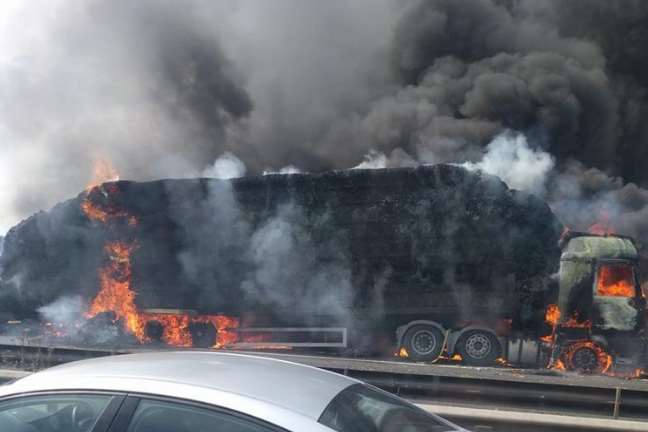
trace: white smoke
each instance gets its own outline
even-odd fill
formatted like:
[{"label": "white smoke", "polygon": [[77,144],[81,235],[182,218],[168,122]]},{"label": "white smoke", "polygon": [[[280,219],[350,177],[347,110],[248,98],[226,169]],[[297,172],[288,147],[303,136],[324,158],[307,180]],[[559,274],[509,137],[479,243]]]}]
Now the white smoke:
[{"label": "white smoke", "polygon": [[518,133],[506,132],[499,135],[487,146],[486,151],[480,161],[463,163],[462,166],[471,170],[482,170],[487,173],[500,177],[509,187],[536,194],[545,200],[561,221],[572,230],[587,231],[595,224],[599,224],[614,232],[632,236],[641,241],[648,239],[648,227],[645,223],[648,217],[648,190],[642,188],[633,183],[626,183],[622,178],[613,176],[595,168],[589,168],[580,162],[572,160],[556,166],[554,158],[544,150],[532,148],[526,136]]},{"label": "white smoke", "polygon": [[85,309],[83,302],[80,296],[73,296],[71,297],[62,297],[51,303],[38,309],[38,313],[42,316],[43,321],[48,322],[64,324],[70,324],[82,319],[82,314]]},{"label": "white smoke", "polygon": [[221,301],[246,302],[242,298],[230,299],[226,296],[238,284],[248,299],[263,299],[264,304],[291,311],[306,318],[310,310],[324,311],[343,320],[348,318],[348,305],[352,296],[350,263],[346,252],[348,248],[341,233],[334,232],[321,239],[313,226],[330,226],[329,214],[315,216],[308,214],[297,204],[291,202],[281,205],[257,225],[240,206],[235,191],[230,182],[209,182],[207,188],[207,195],[204,200],[192,201],[192,206],[187,206],[186,189],[175,190],[170,183],[168,190],[173,218],[186,245],[178,256],[183,275],[190,284],[200,288],[198,303],[207,310],[219,307]]},{"label": "white smoke", "polygon": [[41,318],[41,322],[46,323],[53,332],[55,332],[57,338],[64,338],[74,343],[88,344],[92,345],[101,344],[113,344],[121,334],[120,329],[115,325],[105,325],[106,323],[99,325],[93,325],[86,321],[84,314],[87,310],[87,305],[81,296],[64,296],[59,298],[51,303],[41,307],[37,310]]},{"label": "white smoke", "polygon": [[364,160],[359,164],[353,167],[352,169],[382,169],[387,167],[387,158],[385,154],[372,149],[371,151],[364,156]]},{"label": "white smoke", "polygon": [[548,153],[540,149],[536,150],[531,148],[526,137],[522,134],[506,132],[499,135],[488,145],[481,161],[475,162],[467,162],[461,165],[470,170],[480,170],[499,177],[511,188],[535,193],[541,196],[545,195],[548,177],[555,165],[554,158]]},{"label": "white smoke", "polygon": [[263,171],[263,175],[278,174],[298,174],[303,172],[301,169],[293,165],[288,165],[281,168],[277,171],[278,170],[267,169]]},{"label": "white smoke", "polygon": [[282,167],[279,171],[280,174],[297,174],[302,172],[302,170],[297,167],[292,165],[287,165],[289,166]]},{"label": "white smoke", "polygon": [[[330,238],[322,243],[314,240],[305,216],[299,207],[290,204],[279,207],[276,215],[260,226],[251,237],[248,253],[248,258],[253,265],[254,270],[242,284],[242,289],[252,298],[263,299],[266,303],[297,312],[322,311],[340,318],[345,318],[352,298],[351,273],[348,259],[343,252],[342,239]],[[325,215],[315,223],[325,226],[325,219],[329,216]]]},{"label": "white smoke", "polygon": [[[83,190],[91,174],[92,161],[98,154],[110,160],[124,179],[141,181],[199,175],[205,166],[225,151],[233,151],[255,174],[267,167],[276,170],[292,162],[311,170],[322,169],[316,141],[325,126],[368,104],[387,71],[378,53],[385,50],[393,23],[399,18],[392,8],[393,0],[357,0],[353,2],[323,2],[244,0],[233,2],[223,0],[205,1],[49,0],[38,4],[16,0],[4,0],[0,9],[0,229],[1,234],[24,218]],[[340,166],[349,167],[359,162],[355,159]]]},{"label": "white smoke", "polygon": [[247,170],[245,164],[231,152],[226,152],[218,158],[214,163],[203,171],[202,176],[208,178],[229,179],[243,177]]},{"label": "white smoke", "polygon": [[85,304],[80,296],[63,296],[51,303],[41,307],[37,311],[41,318],[41,322],[47,323],[53,329],[61,331],[68,337],[76,337],[79,333],[83,319],[83,314],[86,309]]}]

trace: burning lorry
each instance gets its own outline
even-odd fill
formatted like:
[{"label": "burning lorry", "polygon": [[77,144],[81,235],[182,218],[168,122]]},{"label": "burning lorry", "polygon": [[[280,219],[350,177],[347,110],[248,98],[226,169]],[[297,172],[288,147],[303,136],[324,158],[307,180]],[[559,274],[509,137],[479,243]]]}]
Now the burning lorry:
[{"label": "burning lorry", "polygon": [[641,288],[639,274],[639,256],[633,240],[629,237],[613,235],[594,235],[586,233],[567,233],[561,240],[562,250],[559,273],[558,304],[548,307],[547,319],[554,327],[550,340],[553,351],[553,361],[559,366],[577,370],[608,371],[615,362],[617,367],[642,365],[646,362],[645,321],[646,302]]},{"label": "burning lorry", "polygon": [[62,344],[163,344],[188,347],[344,350],[364,355],[392,353],[416,361],[435,361],[445,355],[475,366],[505,361],[526,366],[550,366],[599,373],[621,366],[642,367],[647,349],[643,334],[645,302],[640,289],[637,248],[629,237],[568,232],[544,202],[532,195],[509,189],[499,178],[448,164],[414,168],[340,171],[317,174],[274,174],[233,179],[173,179],[148,182],[116,181],[93,185],[75,198],[25,220],[7,234],[0,262],[0,313],[8,333],[28,322],[35,322]]}]

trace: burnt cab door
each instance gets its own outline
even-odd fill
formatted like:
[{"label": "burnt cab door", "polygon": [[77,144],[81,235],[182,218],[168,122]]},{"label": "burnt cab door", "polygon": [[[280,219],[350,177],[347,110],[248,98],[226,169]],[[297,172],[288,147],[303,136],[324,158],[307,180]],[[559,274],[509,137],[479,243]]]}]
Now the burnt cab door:
[{"label": "burnt cab door", "polygon": [[638,280],[637,267],[633,262],[622,260],[598,260],[595,265],[595,274],[593,288],[593,326],[602,330],[637,331],[642,325],[645,303]]}]

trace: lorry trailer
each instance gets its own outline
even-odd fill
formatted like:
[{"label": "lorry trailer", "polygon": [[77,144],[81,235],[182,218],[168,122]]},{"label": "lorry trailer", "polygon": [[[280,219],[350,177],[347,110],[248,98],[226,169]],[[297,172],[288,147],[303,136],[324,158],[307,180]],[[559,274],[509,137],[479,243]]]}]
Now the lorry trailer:
[{"label": "lorry trailer", "polygon": [[[102,184],[21,223],[8,233],[0,263],[0,290],[5,321],[43,320],[43,313],[73,295],[83,300],[81,331],[69,332],[69,326],[58,333],[96,343],[123,341],[191,346],[339,349],[359,355],[396,354],[415,361],[435,361],[442,356],[453,356],[470,365],[488,365],[503,361],[532,366],[550,365],[597,373],[611,368],[610,361],[637,363],[646,355],[642,336],[644,299],[639,288],[638,251],[628,237],[568,232],[544,202],[533,195],[510,189],[499,178],[453,165],[436,165],[413,168],[345,171],[316,174],[278,174],[226,180],[185,179],[144,182],[121,181]],[[63,328],[55,317],[47,316],[52,327]]]}]

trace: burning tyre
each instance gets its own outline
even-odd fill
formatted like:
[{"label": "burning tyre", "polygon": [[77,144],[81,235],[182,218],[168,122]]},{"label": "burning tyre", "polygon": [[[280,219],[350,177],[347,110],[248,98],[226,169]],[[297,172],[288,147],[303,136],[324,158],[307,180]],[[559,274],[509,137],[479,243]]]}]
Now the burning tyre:
[{"label": "burning tyre", "polygon": [[417,361],[434,361],[440,356],[444,346],[444,335],[439,329],[431,325],[415,325],[408,330],[405,335],[403,341],[403,346],[406,350],[410,359]]},{"label": "burning tyre", "polygon": [[218,332],[215,326],[210,322],[198,322],[189,324],[188,328],[192,338],[193,343],[192,347],[205,348],[212,348],[217,342],[217,336]]},{"label": "burning tyre", "polygon": [[162,323],[156,320],[152,320],[147,322],[145,326],[145,335],[151,342],[156,343],[162,343],[164,334],[164,327]]},{"label": "burning tyre", "polygon": [[608,371],[612,364],[612,358],[601,345],[591,341],[578,341],[569,345],[563,350],[562,359],[566,369],[584,374],[601,374]]},{"label": "burning tyre", "polygon": [[491,332],[484,330],[470,330],[460,337],[458,342],[456,351],[461,355],[464,363],[474,366],[488,366],[496,364],[496,359],[501,356],[501,348],[497,337]]}]

